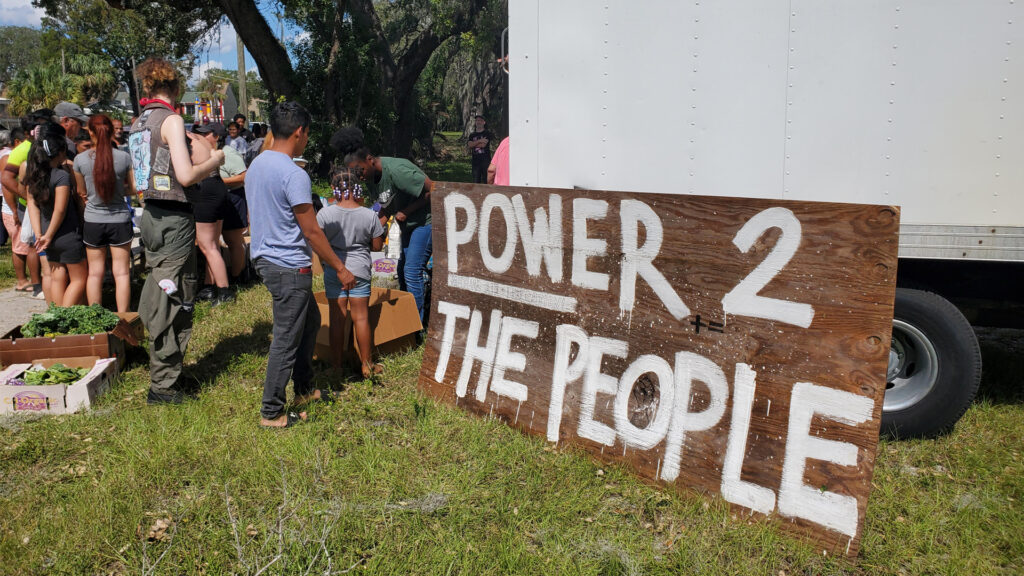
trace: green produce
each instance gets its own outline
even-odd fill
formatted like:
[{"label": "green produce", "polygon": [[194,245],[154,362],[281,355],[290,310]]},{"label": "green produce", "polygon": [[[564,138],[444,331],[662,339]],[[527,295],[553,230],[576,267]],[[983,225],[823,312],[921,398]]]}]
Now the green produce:
[{"label": "green produce", "polygon": [[119,321],[119,316],[97,304],[89,306],[76,305],[67,307],[59,307],[51,304],[46,312],[34,315],[29,322],[22,326],[21,331],[24,337],[49,337],[63,335],[102,333],[113,329]]},{"label": "green produce", "polygon": [[79,380],[89,373],[89,368],[73,368],[57,363],[47,369],[40,369],[30,370],[24,373],[23,378],[26,384],[34,386],[64,384],[70,384]]}]

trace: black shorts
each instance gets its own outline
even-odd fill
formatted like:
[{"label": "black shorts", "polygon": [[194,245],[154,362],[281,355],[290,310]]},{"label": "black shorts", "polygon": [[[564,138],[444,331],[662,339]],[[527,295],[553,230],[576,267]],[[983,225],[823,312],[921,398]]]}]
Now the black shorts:
[{"label": "black shorts", "polygon": [[212,224],[231,215],[235,210],[228,198],[228,188],[220,178],[220,176],[212,176],[202,181],[199,186],[199,191],[195,196],[192,202],[192,208],[196,218],[196,222],[202,222],[206,224]]},{"label": "black shorts", "polygon": [[248,221],[247,202],[244,187],[233,191],[229,190],[228,195],[228,199],[232,207],[230,214],[224,217],[223,230],[234,230],[248,228]]},{"label": "black shorts", "polygon": [[48,262],[52,263],[69,264],[75,264],[81,262],[85,259],[85,247],[82,236],[77,229],[72,232],[67,232],[56,237],[53,240],[47,247],[45,251]]},{"label": "black shorts", "polygon": [[131,242],[134,235],[131,221],[119,223],[101,223],[85,222],[83,225],[83,240],[86,246],[97,248],[109,246],[120,246]]}]

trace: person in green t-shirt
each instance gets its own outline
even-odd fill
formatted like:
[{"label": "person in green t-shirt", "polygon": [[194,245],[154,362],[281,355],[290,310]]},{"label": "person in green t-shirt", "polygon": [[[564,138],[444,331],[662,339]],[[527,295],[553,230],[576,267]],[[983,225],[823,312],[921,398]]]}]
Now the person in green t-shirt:
[{"label": "person in green t-shirt", "polygon": [[432,253],[432,237],[430,195],[434,182],[410,160],[399,158],[376,156],[364,145],[362,132],[356,127],[342,127],[331,137],[331,146],[341,154],[344,163],[354,176],[364,181],[372,201],[378,205],[382,224],[393,215],[401,232],[402,253],[398,265],[398,275],[401,289],[410,292],[415,298],[421,321],[426,326],[429,304],[426,300],[424,281],[424,272]]}]

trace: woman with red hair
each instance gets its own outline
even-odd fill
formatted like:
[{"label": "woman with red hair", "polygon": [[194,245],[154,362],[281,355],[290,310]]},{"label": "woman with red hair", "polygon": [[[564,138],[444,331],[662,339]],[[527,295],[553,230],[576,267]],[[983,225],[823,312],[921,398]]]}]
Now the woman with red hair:
[{"label": "woman with red hair", "polygon": [[111,119],[102,113],[90,117],[87,127],[92,141],[92,148],[76,156],[73,167],[78,189],[87,191],[87,200],[84,212],[83,239],[86,246],[88,265],[86,294],[89,304],[102,303],[102,286],[108,249],[111,256],[112,270],[115,283],[115,296],[117,312],[127,312],[130,304],[130,274],[131,244],[133,236],[132,211],[124,197],[134,194],[134,178],[129,154],[116,148],[114,129]]}]

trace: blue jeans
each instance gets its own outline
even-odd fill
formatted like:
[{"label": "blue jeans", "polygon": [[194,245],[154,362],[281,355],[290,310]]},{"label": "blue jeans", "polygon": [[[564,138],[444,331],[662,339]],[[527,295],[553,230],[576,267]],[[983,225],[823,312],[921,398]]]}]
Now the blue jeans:
[{"label": "blue jeans", "polygon": [[371,281],[357,277],[355,286],[350,290],[344,290],[335,270],[324,265],[324,284],[326,297],[329,299],[348,298],[368,298],[371,294]]},{"label": "blue jeans", "polygon": [[413,295],[422,322],[425,316],[424,311],[425,304],[424,299],[425,294],[423,278],[427,263],[432,254],[432,224],[427,225],[409,229],[402,229],[401,239],[402,253],[398,265],[397,273],[401,289],[409,292]]}]

